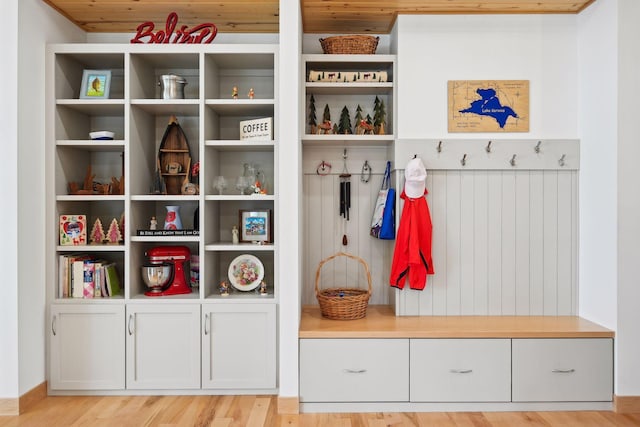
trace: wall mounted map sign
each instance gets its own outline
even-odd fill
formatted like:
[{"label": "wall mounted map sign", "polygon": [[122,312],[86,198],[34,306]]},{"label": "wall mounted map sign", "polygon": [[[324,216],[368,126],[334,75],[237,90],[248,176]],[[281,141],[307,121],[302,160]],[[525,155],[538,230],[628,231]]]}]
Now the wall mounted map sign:
[{"label": "wall mounted map sign", "polygon": [[465,80],[465,81],[448,81],[448,132],[529,132],[529,80]]}]

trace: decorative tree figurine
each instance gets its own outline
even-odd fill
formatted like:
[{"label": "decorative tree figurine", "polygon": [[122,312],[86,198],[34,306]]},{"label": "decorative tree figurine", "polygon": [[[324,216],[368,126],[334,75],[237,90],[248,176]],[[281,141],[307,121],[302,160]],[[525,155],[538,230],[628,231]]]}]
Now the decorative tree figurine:
[{"label": "decorative tree figurine", "polygon": [[344,106],[341,113],[340,122],[338,129],[338,133],[341,134],[352,134],[351,123],[348,108]]},{"label": "decorative tree figurine", "polygon": [[310,100],[309,106],[309,110],[308,123],[310,127],[310,134],[315,134],[317,130],[317,123],[316,114],[315,103],[315,99],[313,95],[311,95]]},{"label": "decorative tree figurine", "polygon": [[101,244],[104,240],[106,236],[105,235],[103,227],[100,219],[98,217],[94,223],[90,236],[90,239],[92,243],[97,244]]},{"label": "decorative tree figurine", "polygon": [[323,115],[323,122],[329,122],[331,121],[331,117],[330,110],[328,104],[325,104]]},{"label": "decorative tree figurine", "polygon": [[376,130],[376,134],[380,121],[380,99],[376,96],[375,98],[373,111],[374,111],[373,121],[373,125]]},{"label": "decorative tree figurine", "polygon": [[337,134],[339,133],[339,129],[337,124],[334,123],[333,126],[333,134]]},{"label": "decorative tree figurine", "polygon": [[107,234],[107,238],[109,243],[116,244],[122,240],[122,235],[121,235],[119,227],[118,222],[114,217],[110,224]]},{"label": "decorative tree figurine", "polygon": [[379,122],[377,130],[377,134],[380,135],[385,135],[386,114],[384,102],[383,100],[380,101],[379,110],[379,115],[378,113]]},{"label": "decorative tree figurine", "polygon": [[360,105],[358,104],[356,109],[355,120],[356,124],[361,122],[363,120],[362,113],[362,109]]}]

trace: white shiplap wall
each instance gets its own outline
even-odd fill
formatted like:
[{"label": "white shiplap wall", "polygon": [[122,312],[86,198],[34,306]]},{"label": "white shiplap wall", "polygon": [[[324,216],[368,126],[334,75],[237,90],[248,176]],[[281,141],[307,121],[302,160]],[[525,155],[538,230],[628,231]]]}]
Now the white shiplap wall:
[{"label": "white shiplap wall", "polygon": [[[352,253],[364,259],[371,270],[373,289],[371,304],[395,304],[397,315],[577,315],[578,179],[579,150],[577,141],[543,141],[541,152],[526,158],[528,152],[534,152],[535,141],[504,142],[494,141],[490,159],[482,158],[481,166],[474,169],[473,159],[479,159],[487,143],[480,141],[447,141],[439,160],[433,156],[436,141],[420,141],[418,146],[396,142],[395,159],[409,158],[408,153],[414,152],[424,159],[428,169],[427,188],[433,226],[433,258],[436,274],[429,276],[426,290],[390,290],[388,282],[394,242],[376,240],[368,235],[372,207],[378,192],[381,176],[376,173],[369,184],[362,183],[356,173],[352,178],[352,205],[350,222],[342,220],[338,214],[339,174],[343,166],[337,150],[305,150],[304,205],[305,223],[303,304],[315,304],[314,284],[316,270],[321,260],[341,250]],[[363,275],[352,261],[341,260],[323,265],[321,286],[365,285]],[[365,155],[378,173],[384,168],[385,151],[360,148],[350,151],[349,172],[358,172]],[[315,165],[322,160],[331,160],[334,167],[332,176],[320,176],[315,173]],[[349,246],[342,248],[340,239],[345,232],[349,238]],[[403,171],[398,170],[395,188],[401,188]],[[518,152],[516,167],[508,164],[513,152]],[[466,152],[468,161],[464,167],[458,161]],[[558,162],[563,153],[568,161],[561,166]]]}]

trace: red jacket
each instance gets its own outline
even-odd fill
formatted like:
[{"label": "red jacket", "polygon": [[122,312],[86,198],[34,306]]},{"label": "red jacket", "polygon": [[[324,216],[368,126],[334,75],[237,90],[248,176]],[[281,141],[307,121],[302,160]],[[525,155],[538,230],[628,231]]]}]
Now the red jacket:
[{"label": "red jacket", "polygon": [[432,224],[428,205],[424,196],[416,199],[408,198],[403,190],[400,197],[405,200],[396,239],[390,278],[390,286],[403,289],[407,278],[411,289],[423,290],[426,285],[427,274],[434,274],[431,249],[432,243]]}]

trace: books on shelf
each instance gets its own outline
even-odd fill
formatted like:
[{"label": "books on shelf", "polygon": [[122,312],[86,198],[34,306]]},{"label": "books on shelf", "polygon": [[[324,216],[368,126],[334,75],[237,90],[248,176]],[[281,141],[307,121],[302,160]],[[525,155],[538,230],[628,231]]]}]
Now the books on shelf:
[{"label": "books on shelf", "polygon": [[80,298],[84,299],[115,296],[120,294],[122,287],[120,281],[120,277],[115,263],[106,261],[101,259],[94,259],[86,254],[64,254],[59,256],[58,298]]},{"label": "books on shelf", "polygon": [[179,230],[137,230],[137,236],[152,236],[156,237],[161,236],[199,236],[199,230],[189,229],[183,229]]}]

